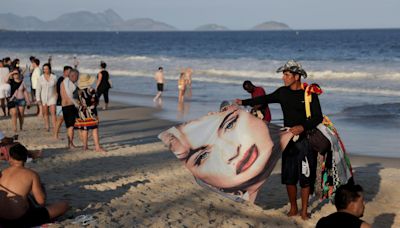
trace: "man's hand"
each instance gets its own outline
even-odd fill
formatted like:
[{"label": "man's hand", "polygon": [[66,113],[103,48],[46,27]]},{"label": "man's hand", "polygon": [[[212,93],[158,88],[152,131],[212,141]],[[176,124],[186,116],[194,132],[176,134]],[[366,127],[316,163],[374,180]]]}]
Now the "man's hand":
[{"label": "man's hand", "polygon": [[290,132],[295,135],[300,135],[304,130],[303,126],[301,125],[297,125],[289,129]]},{"label": "man's hand", "polygon": [[237,100],[236,98],[234,102],[238,105],[242,105],[242,100],[238,99]]}]

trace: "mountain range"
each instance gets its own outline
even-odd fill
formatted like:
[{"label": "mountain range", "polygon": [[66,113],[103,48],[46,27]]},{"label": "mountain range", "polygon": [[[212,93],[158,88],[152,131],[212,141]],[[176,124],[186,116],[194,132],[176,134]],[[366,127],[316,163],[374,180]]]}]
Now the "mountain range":
[{"label": "mountain range", "polygon": [[[10,13],[0,14],[0,31],[4,30],[21,31],[177,31],[178,29],[171,25],[158,21],[153,20],[149,18],[143,18],[123,20],[116,12],[111,9],[109,9],[103,12],[94,13],[86,11],[81,11],[63,14],[55,19],[48,21],[44,21],[32,16],[23,17]],[[291,29],[286,24],[275,22],[266,22],[252,28],[251,30],[286,30]],[[198,27],[194,30],[199,31],[220,31],[229,30],[227,27],[215,24],[207,24]]]}]

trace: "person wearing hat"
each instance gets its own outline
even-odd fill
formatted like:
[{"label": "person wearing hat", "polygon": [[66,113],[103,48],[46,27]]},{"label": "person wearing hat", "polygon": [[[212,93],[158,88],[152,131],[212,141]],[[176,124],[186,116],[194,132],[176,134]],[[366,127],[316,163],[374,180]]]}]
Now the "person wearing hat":
[{"label": "person wearing hat", "polygon": [[235,102],[239,105],[248,105],[252,106],[273,103],[279,103],[282,109],[284,121],[284,126],[295,136],[285,149],[282,155],[282,184],[286,185],[289,200],[291,207],[288,216],[295,216],[298,214],[297,199],[297,182],[300,182],[301,190],[301,197],[302,207],[300,215],[305,220],[309,218],[307,211],[309,195],[312,192],[316,176],[316,155],[309,146],[308,140],[306,136],[307,132],[315,129],[318,124],[322,122],[323,117],[319,101],[317,94],[312,93],[311,112],[312,114],[310,118],[306,118],[305,95],[305,90],[304,86],[301,82],[301,77],[307,78],[307,72],[302,68],[301,64],[293,60],[289,60],[286,64],[277,69],[277,73],[282,71],[283,75],[282,78],[284,85],[272,93],[267,95],[245,100],[236,99]]},{"label": "person wearing hat", "polygon": [[106,152],[100,145],[99,140],[98,123],[97,111],[97,107],[99,100],[97,96],[96,91],[90,86],[95,82],[96,78],[86,74],[81,74],[78,81],[78,105],[79,103],[78,112],[78,118],[76,119],[74,127],[80,130],[82,138],[84,151],[88,149],[88,131],[92,129],[92,134],[95,146],[95,152]]}]

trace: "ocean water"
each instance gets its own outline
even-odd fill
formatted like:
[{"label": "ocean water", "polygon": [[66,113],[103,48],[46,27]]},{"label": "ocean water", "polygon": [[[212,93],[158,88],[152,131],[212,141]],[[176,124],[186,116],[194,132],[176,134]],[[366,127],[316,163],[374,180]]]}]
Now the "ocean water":
[{"label": "ocean water", "polygon": [[[20,57],[23,66],[27,63],[30,55],[38,56],[44,63],[51,54],[54,71],[61,72],[63,65],[72,65],[74,54],[80,60],[80,72],[97,74],[100,60],[107,62],[114,86],[111,100],[117,100],[140,105],[154,106],[152,99],[156,91],[153,75],[159,66],[163,66],[167,80],[162,107],[161,118],[184,121],[201,116],[208,112],[217,110],[221,101],[250,97],[241,87],[243,80],[251,80],[255,85],[263,86],[268,93],[282,85],[281,74],[275,73],[276,69],[290,59],[299,60],[310,76],[304,82],[320,84],[324,92],[320,97],[323,112],[331,118],[336,125],[347,148],[350,153],[378,156],[400,157],[398,146],[400,119],[400,29],[389,30],[331,30],[268,32],[243,31],[221,32],[38,32],[0,32],[0,56]],[[182,67],[190,67],[194,69],[192,95],[183,105],[177,105],[177,78]],[[273,104],[271,108],[274,122],[281,123],[282,116],[279,105]]]}]

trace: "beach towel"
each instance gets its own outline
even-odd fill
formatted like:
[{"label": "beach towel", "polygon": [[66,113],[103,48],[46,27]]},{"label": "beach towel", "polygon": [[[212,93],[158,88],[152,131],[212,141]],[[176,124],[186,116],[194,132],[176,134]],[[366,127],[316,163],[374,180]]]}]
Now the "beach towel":
[{"label": "beach towel", "polygon": [[273,125],[268,125],[263,121],[250,113],[236,106],[230,106],[226,111],[211,113],[198,119],[173,127],[161,133],[159,137],[162,141],[175,155],[193,175],[198,183],[202,186],[212,190],[238,202],[245,200],[254,202],[258,192],[272,171],[289,141],[293,136],[289,131],[281,131],[279,126]]}]

